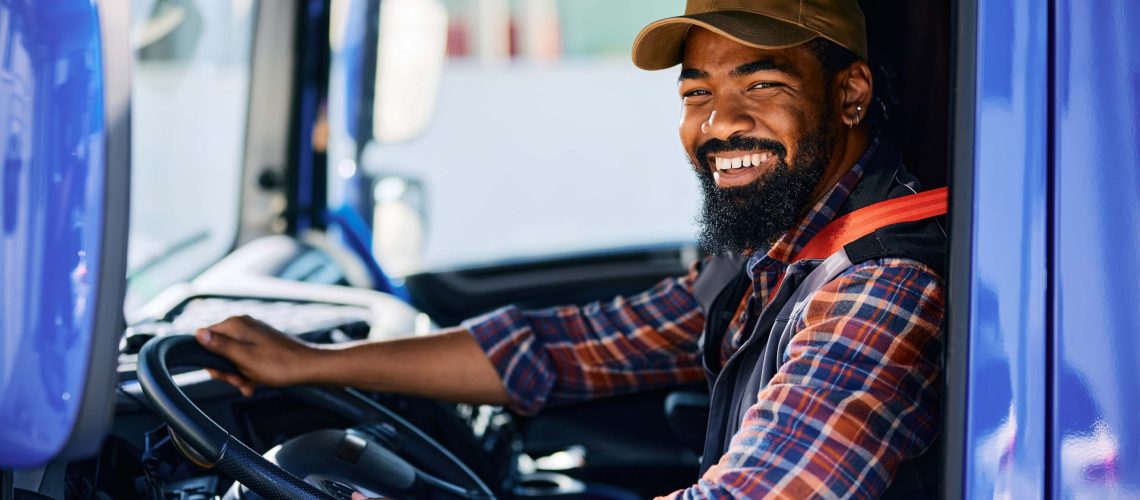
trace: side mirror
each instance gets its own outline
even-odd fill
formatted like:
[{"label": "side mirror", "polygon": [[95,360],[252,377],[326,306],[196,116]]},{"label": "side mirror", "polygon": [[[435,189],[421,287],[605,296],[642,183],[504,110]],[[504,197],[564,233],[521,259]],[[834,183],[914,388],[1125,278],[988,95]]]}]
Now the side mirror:
[{"label": "side mirror", "polygon": [[[92,457],[99,452],[111,424],[116,399],[118,342],[125,326],[123,317],[130,200],[130,6],[128,2],[73,0],[50,2],[7,2],[0,4],[0,32],[7,52],[20,63],[0,67],[4,98],[0,105],[0,121],[6,128],[0,179],[0,282],[0,315],[0,470],[36,468],[53,461]],[[36,477],[29,499],[53,487],[62,495],[62,475],[56,485]],[[6,471],[0,479],[0,497],[11,498],[13,476]]]},{"label": "side mirror", "polygon": [[448,30],[448,16],[446,8],[440,0],[383,0],[380,4],[377,37],[372,115],[372,137],[377,143],[385,145],[402,143],[414,138],[426,128],[432,117],[445,61]]}]

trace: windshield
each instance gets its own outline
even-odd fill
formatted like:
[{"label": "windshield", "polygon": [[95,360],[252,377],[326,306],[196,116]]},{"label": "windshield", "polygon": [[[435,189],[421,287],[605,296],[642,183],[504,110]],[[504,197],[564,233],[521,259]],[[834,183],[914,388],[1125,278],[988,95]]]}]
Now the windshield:
[{"label": "windshield", "polygon": [[362,160],[363,169],[383,182],[386,177],[403,177],[422,189],[425,236],[416,265],[389,265],[378,249],[380,261],[395,274],[607,249],[692,242],[699,195],[695,179],[677,137],[680,102],[676,92],[677,71],[638,71],[630,61],[630,49],[637,32],[651,21],[676,14],[684,2],[655,0],[554,0],[500,1],[446,0],[449,19],[448,57],[431,126],[412,142],[394,146],[368,145]]},{"label": "windshield", "polygon": [[254,15],[253,0],[135,0],[132,4],[132,42],[136,50],[132,78],[132,170],[130,230],[126,316],[169,285],[193,277],[232,249],[239,222],[239,197],[250,73],[250,49]]}]

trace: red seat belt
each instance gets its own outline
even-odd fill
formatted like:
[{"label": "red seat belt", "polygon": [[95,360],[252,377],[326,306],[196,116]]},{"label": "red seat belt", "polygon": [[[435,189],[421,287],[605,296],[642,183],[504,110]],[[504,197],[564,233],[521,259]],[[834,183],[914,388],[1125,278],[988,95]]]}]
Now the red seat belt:
[{"label": "red seat belt", "polygon": [[845,246],[877,230],[897,223],[912,222],[943,215],[948,212],[948,188],[941,188],[891,199],[862,208],[835,219],[814,236],[800,251],[791,262],[807,259],[824,259],[837,252]]},{"label": "red seat belt", "polygon": [[[835,219],[816,234],[800,251],[791,262],[796,262],[807,259],[825,259],[836,253],[846,245],[877,230],[897,223],[912,222],[942,215],[948,213],[948,188],[944,187],[911,195],[895,198],[867,206]],[[777,291],[781,285],[786,274],[780,276],[776,284]],[[768,301],[775,298],[774,292]]]}]

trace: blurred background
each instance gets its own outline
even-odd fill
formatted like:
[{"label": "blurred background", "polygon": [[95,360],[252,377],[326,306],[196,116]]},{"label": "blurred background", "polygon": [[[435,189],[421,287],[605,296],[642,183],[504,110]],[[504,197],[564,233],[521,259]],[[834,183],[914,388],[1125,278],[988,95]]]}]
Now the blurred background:
[{"label": "blurred background", "polygon": [[[386,269],[395,275],[529,257],[610,248],[691,240],[698,192],[676,134],[680,110],[675,71],[645,72],[633,67],[629,55],[634,37],[648,22],[682,12],[683,0],[447,0],[447,53],[434,112],[421,135],[399,145],[364,144],[360,167],[384,186],[396,186],[400,177],[423,189],[421,204],[426,223],[421,248],[409,248],[417,242],[387,232],[408,235],[408,228],[382,215],[374,224],[374,247]],[[330,165],[340,165],[353,149],[348,133],[336,130],[335,107],[330,106]],[[352,171],[329,167],[335,177]],[[381,203],[394,195],[378,192]],[[330,205],[336,206],[339,193],[332,193]]]},{"label": "blurred background", "polygon": [[129,288],[126,309],[131,311],[171,284],[191,278],[233,249],[238,228],[243,153],[250,88],[251,53],[255,0],[203,1],[133,0],[131,40],[136,52],[132,75],[132,167],[130,242],[128,265]]},{"label": "blurred background", "polygon": [[[328,155],[327,206],[374,207],[360,214],[372,230],[372,249],[390,276],[397,278],[418,272],[612,248],[691,242],[698,193],[675,130],[679,112],[675,71],[646,72],[635,69],[628,58],[633,37],[648,22],[683,11],[682,0],[388,0],[381,8],[422,14],[398,24],[421,23],[424,16],[446,22],[445,58],[435,84],[408,87],[390,107],[421,99],[427,113],[402,113],[404,124],[361,134],[358,116],[362,51],[379,50],[377,100],[385,81],[398,80],[404,71],[427,72],[416,64],[433,58],[433,44],[381,39],[377,49],[360,45],[373,2],[338,0],[331,2],[329,81],[320,145]],[[242,167],[250,92],[251,48],[256,0],[139,0],[134,2],[133,168],[129,311],[169,285],[192,277],[235,247],[240,219]],[[383,67],[389,61],[410,60],[410,66]]]}]

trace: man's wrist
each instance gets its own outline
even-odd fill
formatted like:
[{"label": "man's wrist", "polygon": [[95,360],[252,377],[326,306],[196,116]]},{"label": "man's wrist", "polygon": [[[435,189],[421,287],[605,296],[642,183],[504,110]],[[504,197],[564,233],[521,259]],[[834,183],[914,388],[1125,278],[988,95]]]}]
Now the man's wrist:
[{"label": "man's wrist", "polygon": [[303,380],[299,383],[310,385],[351,386],[359,382],[348,379],[348,374],[352,371],[349,351],[357,344],[326,345],[314,344],[305,344],[302,348],[304,354],[300,356],[298,370],[302,375]]},{"label": "man's wrist", "polygon": [[298,379],[294,382],[298,385],[326,385],[330,383],[326,380],[336,376],[329,371],[335,369],[336,364],[328,361],[335,350],[316,344],[305,343],[298,347],[298,352],[296,358],[296,365],[293,371]]}]

